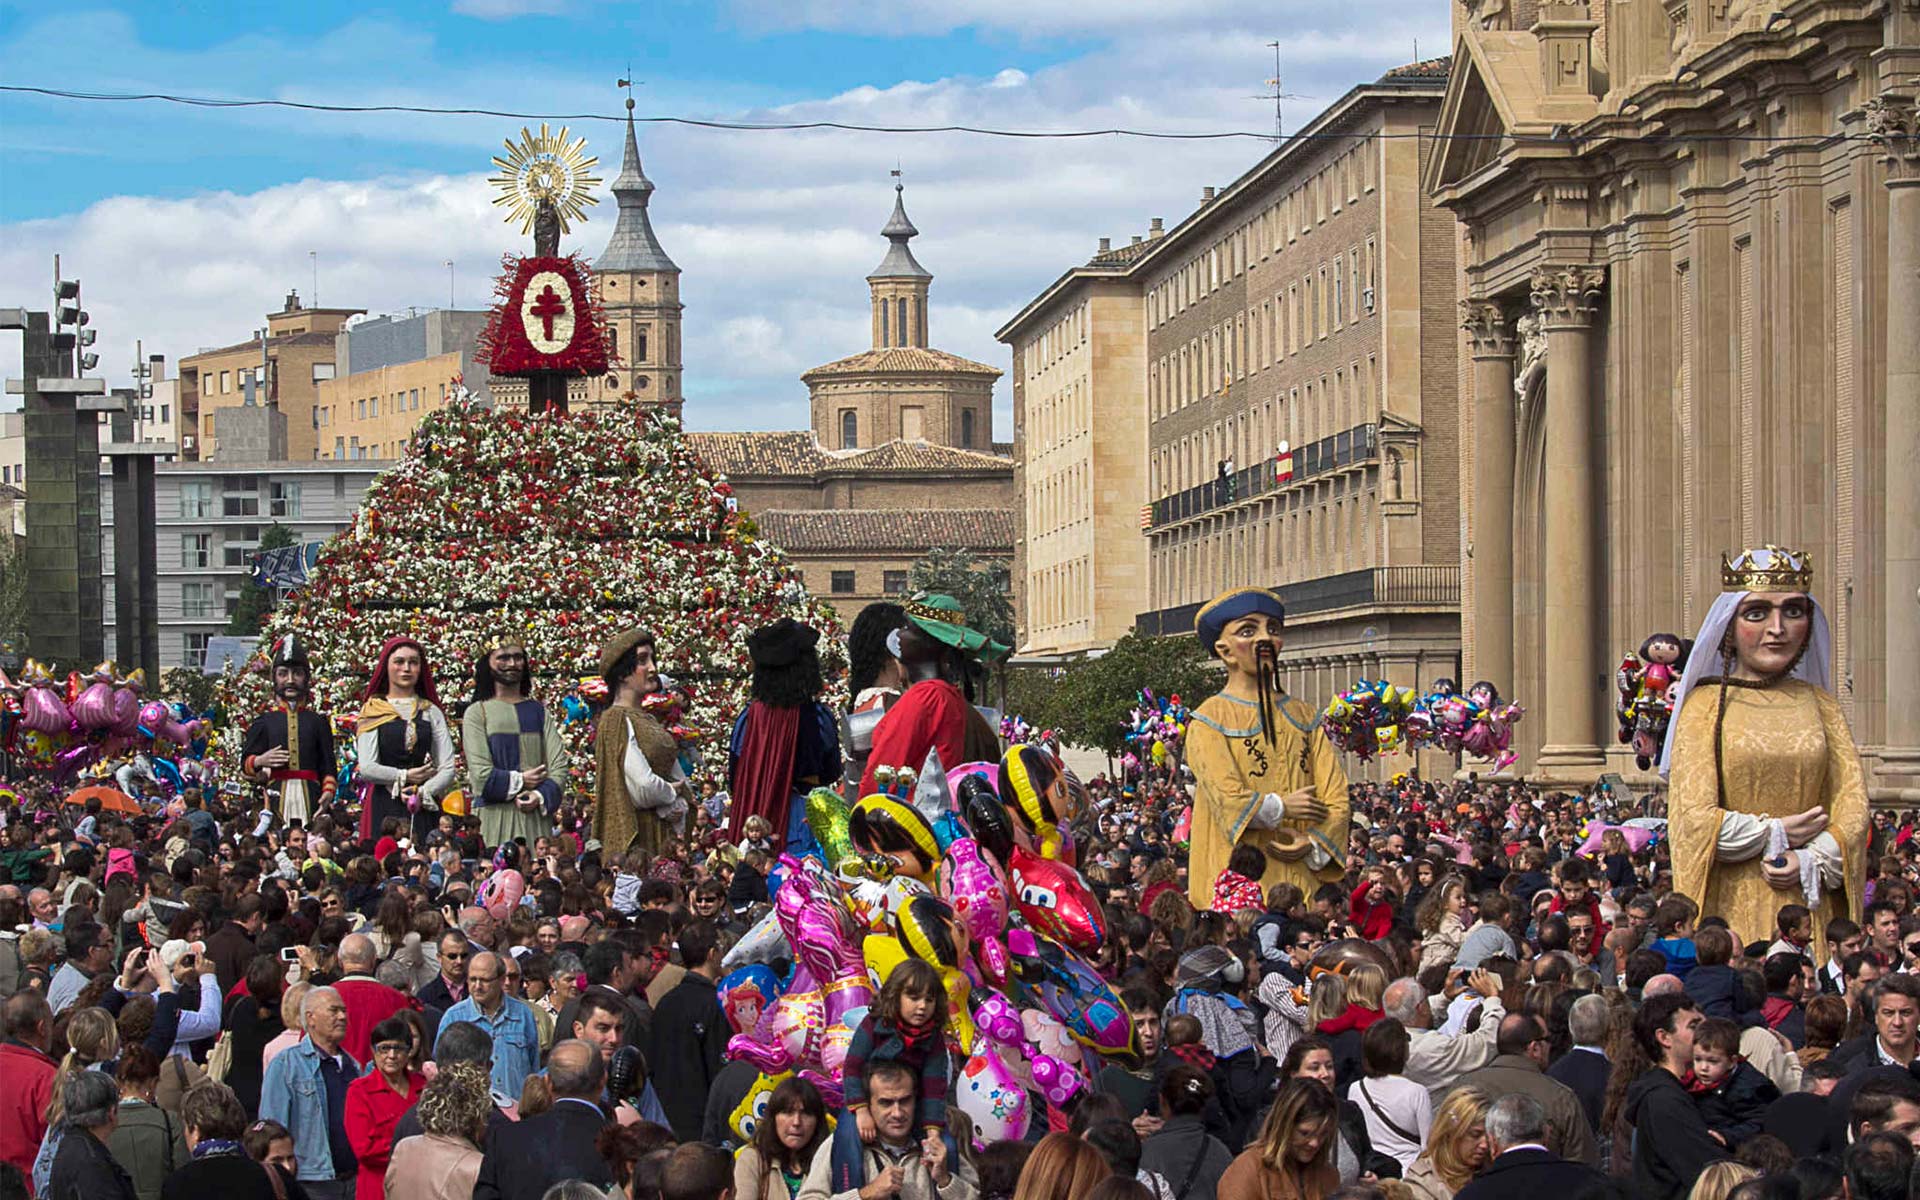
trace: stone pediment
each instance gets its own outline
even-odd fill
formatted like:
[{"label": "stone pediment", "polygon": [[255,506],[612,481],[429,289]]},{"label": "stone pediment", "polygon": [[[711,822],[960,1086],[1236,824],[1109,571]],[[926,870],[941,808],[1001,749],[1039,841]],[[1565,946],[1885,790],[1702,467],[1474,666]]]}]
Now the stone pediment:
[{"label": "stone pediment", "polygon": [[1551,137],[1554,123],[1542,116],[1544,98],[1540,70],[1540,45],[1533,33],[1501,30],[1469,30],[1460,37],[1453,56],[1453,68],[1437,127],[1443,150],[1431,158],[1425,183],[1428,193],[1438,194],[1461,183],[1500,157],[1516,137]]}]

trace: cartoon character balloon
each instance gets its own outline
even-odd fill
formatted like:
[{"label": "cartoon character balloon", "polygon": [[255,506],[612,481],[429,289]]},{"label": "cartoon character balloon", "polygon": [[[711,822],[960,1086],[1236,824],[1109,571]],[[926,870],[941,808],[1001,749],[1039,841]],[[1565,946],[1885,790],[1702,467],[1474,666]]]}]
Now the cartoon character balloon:
[{"label": "cartoon character balloon", "polygon": [[1029,926],[1083,953],[1096,953],[1107,933],[1103,911],[1079,872],[1063,863],[1037,857],[1022,847],[1015,847],[1009,864],[1016,909]]},{"label": "cartoon character balloon", "polygon": [[523,897],[526,889],[525,879],[518,870],[509,868],[494,872],[488,877],[481,889],[480,903],[497,922],[505,922]]},{"label": "cartoon character balloon", "polygon": [[884,855],[893,860],[895,872],[924,880],[941,857],[941,849],[931,824],[922,813],[906,800],[880,794],[865,796],[855,804],[849,825],[850,840],[859,850]]},{"label": "cartoon character balloon", "polygon": [[770,966],[760,963],[753,963],[731,972],[720,979],[717,990],[722,1009],[736,1035],[756,1028],[763,1014],[783,994],[779,978]]},{"label": "cartoon character balloon", "polygon": [[1010,978],[1014,999],[1024,1007],[1041,1008],[1060,1021],[1077,1040],[1103,1054],[1137,1053],[1132,1024],[1126,1009],[1103,978],[1093,968],[1044,935],[1029,930],[1012,929],[1007,938],[1012,967]]},{"label": "cartoon character balloon", "polygon": [[999,985],[1006,981],[1008,966],[1006,951],[1000,939],[1006,926],[1010,891],[1004,869],[972,839],[962,838],[950,844],[936,872],[935,885],[940,898],[949,904],[966,929],[973,944],[976,963],[989,980]]},{"label": "cartoon character balloon", "polygon": [[955,1082],[956,1103],[972,1120],[976,1129],[976,1148],[995,1141],[1021,1139],[1026,1133],[1031,1112],[1026,1090],[994,1048],[983,1039],[977,1039]]},{"label": "cartoon character balloon", "polygon": [[1000,795],[1015,821],[1033,840],[1042,858],[1062,858],[1066,847],[1060,827],[1078,813],[1084,790],[1061,763],[1046,751],[1034,746],[1015,746],[1007,751],[1001,766]]}]

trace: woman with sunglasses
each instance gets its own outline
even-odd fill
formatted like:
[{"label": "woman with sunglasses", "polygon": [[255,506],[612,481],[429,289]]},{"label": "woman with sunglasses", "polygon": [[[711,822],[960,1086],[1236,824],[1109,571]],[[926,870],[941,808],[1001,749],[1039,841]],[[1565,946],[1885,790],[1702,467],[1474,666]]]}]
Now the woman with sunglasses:
[{"label": "woman with sunglasses", "polygon": [[424,1075],[413,1069],[411,1061],[415,1049],[414,1030],[408,1022],[395,1015],[379,1023],[372,1032],[373,1069],[349,1085],[345,1100],[345,1129],[357,1161],[356,1200],[384,1200],[384,1178],[393,1147],[393,1130],[400,1117],[417,1102],[426,1082]]}]

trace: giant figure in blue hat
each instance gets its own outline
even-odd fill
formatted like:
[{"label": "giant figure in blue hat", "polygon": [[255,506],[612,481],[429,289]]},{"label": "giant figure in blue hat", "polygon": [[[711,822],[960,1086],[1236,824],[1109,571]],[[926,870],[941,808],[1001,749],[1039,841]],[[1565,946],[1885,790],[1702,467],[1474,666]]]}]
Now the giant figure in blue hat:
[{"label": "giant figure in blue hat", "polygon": [[1317,724],[1315,709],[1283,692],[1277,681],[1278,654],[1283,644],[1284,606],[1274,593],[1258,588],[1226,592],[1199,611],[1195,625],[1202,644],[1227,665],[1227,686],[1194,710],[1186,733],[1186,760],[1197,785],[1191,831],[1189,894],[1196,909],[1210,906],[1215,882],[1238,844],[1258,845],[1265,853],[1264,889],[1291,882],[1309,896],[1323,883],[1338,881],[1344,875],[1349,827],[1348,783],[1337,753]]}]

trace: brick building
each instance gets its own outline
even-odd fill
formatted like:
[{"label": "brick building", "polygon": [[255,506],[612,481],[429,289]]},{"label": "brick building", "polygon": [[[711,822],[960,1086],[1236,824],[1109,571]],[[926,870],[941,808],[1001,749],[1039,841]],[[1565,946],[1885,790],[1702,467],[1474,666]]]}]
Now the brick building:
[{"label": "brick building", "polygon": [[251,394],[278,407],[288,420],[287,458],[301,461],[318,458],[320,442],[315,405],[321,383],[335,376],[335,335],[362,309],[304,307],[296,292],[288,292],[282,311],[268,315],[265,331],[245,341],[183,357],[178,366],[180,407],[198,423],[192,433],[184,420],[180,429],[183,458],[217,462],[219,451],[219,417],[223,410],[249,403]]},{"label": "brick building", "polygon": [[1129,624],[1148,633],[1186,636],[1202,603],[1231,586],[1272,586],[1290,609],[1282,682],[1316,705],[1357,678],[1386,678],[1410,688],[1458,673],[1459,484],[1456,473],[1456,258],[1452,222],[1421,193],[1421,173],[1448,76],[1445,59],[1407,65],[1354,89],[1224,189],[1204,188],[1200,207],[1169,231],[1157,219],[1150,233],[1066,273],[998,333],[1013,351],[1017,450],[1024,500],[1018,545],[1021,639],[1028,652],[1069,652],[1109,644]]},{"label": "brick building", "polygon": [[810,591],[831,601],[844,622],[873,600],[905,593],[911,565],[935,548],[968,549],[988,561],[1010,561],[1013,539],[1014,465],[1006,447],[992,442],[992,387],[999,369],[935,349],[929,345],[928,297],[933,276],[914,259],[908,243],[918,232],[908,219],[898,184],[894,212],[882,232],[890,244],[884,260],[869,276],[872,347],[807,372],[813,429],[796,431],[689,434],[703,460],[730,479],[742,508],[758,521],[763,536],[791,553]]}]

